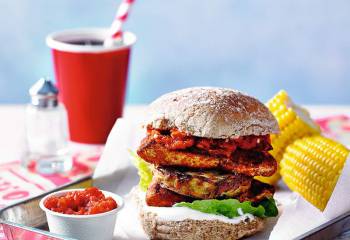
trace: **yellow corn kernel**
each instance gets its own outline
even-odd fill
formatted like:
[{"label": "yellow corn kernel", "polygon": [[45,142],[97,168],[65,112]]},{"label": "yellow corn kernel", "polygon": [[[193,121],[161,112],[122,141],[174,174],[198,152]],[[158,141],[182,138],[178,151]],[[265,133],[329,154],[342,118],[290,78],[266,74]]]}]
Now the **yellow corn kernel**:
[{"label": "yellow corn kernel", "polygon": [[314,135],[299,139],[287,147],[280,164],[280,172],[284,181],[290,189],[297,192],[301,195],[308,201],[322,211],[324,210],[333,191],[348,155],[349,151],[345,146],[332,140],[319,135]]},{"label": "yellow corn kernel", "polygon": [[[279,125],[280,129],[280,133],[276,135],[271,135],[271,142],[273,149],[270,153],[276,160],[279,163],[285,150],[288,145],[297,139],[306,136],[310,136],[314,134],[319,134],[320,130],[318,126],[311,118],[308,112],[304,109],[294,103],[288,95],[286,91],[281,90],[270,100],[266,104],[269,109],[275,117]],[[279,168],[274,175],[270,177],[257,177],[255,178],[261,181],[270,184],[274,184],[280,179]]]},{"label": "yellow corn kernel", "polygon": [[254,178],[262,182],[272,185],[276,183],[281,177],[281,176],[279,172],[279,168],[272,176],[268,177],[258,176]]}]

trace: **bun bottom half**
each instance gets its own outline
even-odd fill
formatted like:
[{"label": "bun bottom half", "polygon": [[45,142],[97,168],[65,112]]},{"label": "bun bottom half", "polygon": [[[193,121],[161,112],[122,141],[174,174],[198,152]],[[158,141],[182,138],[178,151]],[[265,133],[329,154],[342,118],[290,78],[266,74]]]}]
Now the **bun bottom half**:
[{"label": "bun bottom half", "polygon": [[236,223],[230,223],[217,220],[201,220],[191,219],[190,217],[180,221],[168,220],[161,219],[156,212],[152,211],[152,208],[147,207],[144,199],[141,199],[142,195],[136,193],[135,196],[138,207],[139,215],[143,229],[149,237],[151,239],[160,239],[183,240],[234,240],[253,235],[264,228],[264,220],[258,217],[248,218],[245,219]]}]

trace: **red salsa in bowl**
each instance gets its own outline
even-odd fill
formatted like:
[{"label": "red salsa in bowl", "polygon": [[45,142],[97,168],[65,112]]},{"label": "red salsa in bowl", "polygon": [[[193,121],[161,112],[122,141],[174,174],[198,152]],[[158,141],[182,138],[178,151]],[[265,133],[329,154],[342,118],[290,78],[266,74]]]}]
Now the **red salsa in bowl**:
[{"label": "red salsa in bowl", "polygon": [[89,215],[102,213],[110,211],[117,208],[118,206],[117,202],[111,197],[106,197],[97,187],[91,187],[81,191],[74,191],[68,192],[63,195],[59,196],[51,196],[47,198],[44,202],[44,206],[48,209],[52,211],[65,214],[78,215]]}]

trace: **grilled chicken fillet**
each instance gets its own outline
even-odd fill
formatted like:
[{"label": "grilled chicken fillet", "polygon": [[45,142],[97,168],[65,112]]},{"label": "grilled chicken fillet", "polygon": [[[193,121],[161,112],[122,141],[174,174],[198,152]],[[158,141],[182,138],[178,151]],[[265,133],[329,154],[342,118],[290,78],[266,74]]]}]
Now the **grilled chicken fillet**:
[{"label": "grilled chicken fillet", "polygon": [[216,171],[181,171],[177,169],[160,167],[158,167],[153,170],[154,175],[153,179],[157,179],[161,186],[179,194],[192,197],[192,198],[205,199],[211,199],[225,197],[233,197],[249,190],[251,184],[252,178],[244,175],[233,173],[229,173],[229,174]]},{"label": "grilled chicken fillet", "polygon": [[[161,184],[158,179],[154,179],[148,188],[146,195],[146,201],[147,205],[151,206],[160,207],[170,207],[177,203],[182,202],[191,202],[197,199],[186,196],[177,193],[173,191],[166,188],[164,184]],[[234,197],[230,197],[241,201],[239,202],[249,201],[255,203],[257,203],[267,198],[272,197],[275,191],[274,187],[268,184],[262,183],[256,180],[253,180],[249,188],[244,192]],[[228,197],[222,197],[225,198],[230,198]]]},{"label": "grilled chicken fillet", "polygon": [[253,202],[259,202],[267,198],[273,197],[275,190],[274,186],[272,186],[268,184],[263,183],[257,180],[253,180],[249,189],[249,190],[241,194],[240,196],[236,197],[240,202],[248,201]]},{"label": "grilled chicken fillet", "polygon": [[186,202],[190,202],[194,200],[189,197],[181,195],[162,187],[157,180],[153,179],[147,190],[146,195],[146,202],[148,206],[165,207],[170,207],[174,205],[176,203],[185,201]]},{"label": "grilled chicken fillet", "polygon": [[244,174],[250,176],[271,176],[277,169],[277,163],[273,157],[267,152],[258,152],[240,149],[235,150],[231,157],[207,155],[209,154],[203,154],[195,150],[191,152],[191,149],[181,150],[171,150],[165,147],[162,143],[158,143],[153,139],[147,136],[142,142],[141,146],[137,149],[137,154],[146,161],[155,165],[168,166],[177,166],[198,169],[212,169],[214,168]]}]

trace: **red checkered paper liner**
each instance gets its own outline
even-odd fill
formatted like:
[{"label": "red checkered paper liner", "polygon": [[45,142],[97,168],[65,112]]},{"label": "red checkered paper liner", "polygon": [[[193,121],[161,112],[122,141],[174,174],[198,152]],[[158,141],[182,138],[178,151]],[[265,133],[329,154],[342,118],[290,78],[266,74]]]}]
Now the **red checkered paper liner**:
[{"label": "red checkered paper liner", "polygon": [[316,119],[316,121],[321,128],[324,136],[331,138],[345,145],[349,148],[350,146],[350,117],[347,115],[336,115],[332,116]]},{"label": "red checkered paper liner", "polygon": [[16,203],[54,189],[65,184],[81,179],[88,176],[91,176],[102,151],[102,147],[92,151],[73,154],[73,167],[69,172],[65,173],[46,175],[40,174],[22,167],[20,161],[14,161],[3,164],[0,164],[0,208]]}]

